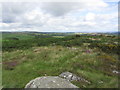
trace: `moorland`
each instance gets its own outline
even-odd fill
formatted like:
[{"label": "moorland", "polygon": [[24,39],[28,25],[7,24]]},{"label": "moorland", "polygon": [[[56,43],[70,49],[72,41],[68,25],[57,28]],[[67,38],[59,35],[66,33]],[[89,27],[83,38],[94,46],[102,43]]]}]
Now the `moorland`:
[{"label": "moorland", "polygon": [[88,83],[80,81],[77,81],[71,82],[81,88],[117,88],[118,86],[118,73],[119,75],[118,68],[119,61],[118,58],[118,54],[120,54],[119,50],[118,49],[119,45],[118,44],[118,40],[120,39],[117,34],[99,33],[55,33],[45,32],[41,33],[35,32],[3,32],[2,35],[2,81],[3,87],[8,88],[22,88],[31,80],[37,77],[44,76],[57,76],[62,73],[62,72],[67,71],[71,72],[89,81],[91,83]]}]

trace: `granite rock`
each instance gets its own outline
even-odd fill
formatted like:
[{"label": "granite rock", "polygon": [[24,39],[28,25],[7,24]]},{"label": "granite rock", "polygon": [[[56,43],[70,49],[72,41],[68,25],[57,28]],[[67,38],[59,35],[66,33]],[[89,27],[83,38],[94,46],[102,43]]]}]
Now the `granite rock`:
[{"label": "granite rock", "polygon": [[78,88],[78,87],[74,85],[70,82],[65,79],[61,78],[57,76],[42,76],[44,77],[39,77],[35,79],[30,81],[25,87],[26,88]]}]

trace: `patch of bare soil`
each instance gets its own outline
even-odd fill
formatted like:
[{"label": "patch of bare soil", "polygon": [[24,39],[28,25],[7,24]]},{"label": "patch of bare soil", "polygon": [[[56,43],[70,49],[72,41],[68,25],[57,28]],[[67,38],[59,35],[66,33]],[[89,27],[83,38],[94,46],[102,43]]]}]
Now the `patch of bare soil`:
[{"label": "patch of bare soil", "polygon": [[9,61],[1,63],[3,64],[3,68],[5,68],[7,70],[14,70],[14,68],[18,65],[18,61]]}]

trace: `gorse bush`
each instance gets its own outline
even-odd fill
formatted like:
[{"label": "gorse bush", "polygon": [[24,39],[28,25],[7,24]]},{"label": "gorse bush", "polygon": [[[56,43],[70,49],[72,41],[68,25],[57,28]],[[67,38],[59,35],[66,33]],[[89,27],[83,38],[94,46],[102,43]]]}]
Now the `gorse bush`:
[{"label": "gorse bush", "polygon": [[120,54],[119,49],[118,51],[119,46],[114,44],[107,44],[97,43],[93,43],[88,46],[91,48],[98,48],[102,51],[107,53],[111,53]]}]

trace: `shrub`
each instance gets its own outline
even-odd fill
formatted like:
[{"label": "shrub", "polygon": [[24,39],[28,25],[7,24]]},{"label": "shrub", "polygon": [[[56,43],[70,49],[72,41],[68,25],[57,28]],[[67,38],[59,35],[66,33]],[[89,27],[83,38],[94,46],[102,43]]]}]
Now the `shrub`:
[{"label": "shrub", "polygon": [[111,53],[112,55],[112,53],[116,54],[120,54],[119,49],[118,51],[119,47],[120,46],[113,44],[106,44],[96,43],[92,43],[94,44],[90,44],[89,47],[92,48],[98,48],[102,51],[107,53]]}]

